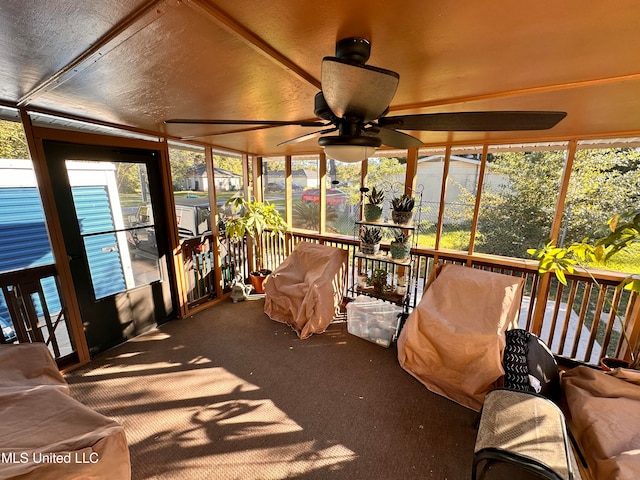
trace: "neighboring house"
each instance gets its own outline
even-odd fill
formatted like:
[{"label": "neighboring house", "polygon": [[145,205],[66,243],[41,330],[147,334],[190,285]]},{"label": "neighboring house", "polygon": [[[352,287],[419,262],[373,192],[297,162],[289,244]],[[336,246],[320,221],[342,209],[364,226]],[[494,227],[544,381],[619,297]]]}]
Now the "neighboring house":
[{"label": "neighboring house", "polygon": [[[297,169],[292,171],[292,182],[294,186],[298,186],[304,188],[318,188],[318,171],[307,169]],[[285,172],[281,170],[274,170],[265,172],[263,180],[265,185],[268,183],[280,183],[284,184]]]},{"label": "neighboring house", "polygon": [[[461,210],[466,206],[460,196],[465,192],[469,192],[474,196],[477,188],[480,169],[480,159],[451,155],[449,165],[446,189],[446,196],[445,201],[447,208],[445,222],[450,223],[456,223],[463,220],[453,214]],[[418,159],[417,178],[416,185],[423,187],[423,206],[422,219],[432,222],[436,222],[440,200],[443,174],[444,170],[444,154],[438,154]],[[508,180],[504,175],[491,172],[490,168],[486,168],[483,188],[507,184]]]},{"label": "neighboring house", "polygon": [[[235,191],[241,188],[242,176],[214,166],[214,178],[216,191]],[[187,179],[186,189],[196,191],[208,191],[208,184],[206,164],[198,164],[189,168],[186,175]]]}]

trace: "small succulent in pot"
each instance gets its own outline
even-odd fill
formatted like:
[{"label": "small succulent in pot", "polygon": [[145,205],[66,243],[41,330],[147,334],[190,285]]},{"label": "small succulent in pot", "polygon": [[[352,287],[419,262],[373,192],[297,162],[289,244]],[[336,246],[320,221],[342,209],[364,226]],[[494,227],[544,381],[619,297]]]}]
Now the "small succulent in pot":
[{"label": "small succulent in pot", "polygon": [[374,255],[378,253],[382,236],[381,229],[377,227],[371,227],[363,226],[360,233],[360,237],[361,243],[360,248],[361,252],[365,254]]},{"label": "small succulent in pot", "polygon": [[363,209],[365,221],[374,222],[379,221],[382,216],[383,208],[382,210],[382,205],[384,201],[384,190],[379,190],[374,186],[371,190],[364,193],[364,196],[368,199],[368,203],[364,205]]},{"label": "small succulent in pot", "polygon": [[409,224],[413,216],[412,212],[415,205],[415,199],[408,195],[404,194],[402,196],[393,198],[392,201],[392,218],[395,224]]},{"label": "small succulent in pot", "polygon": [[411,249],[409,241],[410,236],[401,230],[398,230],[394,237],[394,240],[390,244],[390,252],[393,259],[399,260],[403,260],[409,257]]}]

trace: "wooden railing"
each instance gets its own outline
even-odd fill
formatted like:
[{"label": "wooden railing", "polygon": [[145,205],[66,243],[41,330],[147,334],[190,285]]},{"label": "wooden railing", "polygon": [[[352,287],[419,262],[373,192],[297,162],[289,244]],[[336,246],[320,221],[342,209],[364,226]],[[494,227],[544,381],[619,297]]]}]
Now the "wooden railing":
[{"label": "wooden railing", "polygon": [[4,301],[10,318],[5,320],[10,321],[14,331],[9,339],[5,339],[4,335],[0,336],[0,343],[4,343],[16,341],[21,343],[42,342],[46,344],[57,361],[61,364],[76,354],[70,329],[66,319],[55,264],[47,265],[13,271],[0,274],[0,285],[2,289]]},{"label": "wooden railing", "polygon": [[[548,344],[554,354],[584,363],[597,364],[603,356],[624,356],[627,350],[621,325],[626,325],[626,333],[630,336],[638,331],[638,294],[616,288],[627,275],[609,271],[596,271],[591,274],[579,273],[568,276],[568,287],[551,278],[549,289],[542,289],[536,261],[454,251],[440,250],[419,247],[412,250],[414,263],[412,288],[409,304],[413,308],[419,301],[431,270],[438,263],[452,263],[524,278],[524,290],[519,325],[537,335]],[[274,268],[283,261],[298,242],[305,241],[343,248],[350,252],[350,261],[347,284],[356,284],[357,274],[353,253],[358,247],[358,242],[352,238],[296,232],[288,236],[287,241],[275,241],[269,237],[263,240],[270,269]],[[541,321],[533,322],[538,302],[545,306]]]},{"label": "wooden railing", "polygon": [[[239,272],[245,279],[249,274],[249,269],[247,255],[247,241],[232,243],[222,235],[219,240],[219,256],[216,260],[214,244],[214,236],[210,234],[184,240],[181,244],[181,253],[183,273],[187,295],[187,308],[192,309],[218,297],[218,283],[217,276],[222,276],[222,293],[230,290],[234,276]],[[220,263],[219,274],[216,275],[216,261]]]}]

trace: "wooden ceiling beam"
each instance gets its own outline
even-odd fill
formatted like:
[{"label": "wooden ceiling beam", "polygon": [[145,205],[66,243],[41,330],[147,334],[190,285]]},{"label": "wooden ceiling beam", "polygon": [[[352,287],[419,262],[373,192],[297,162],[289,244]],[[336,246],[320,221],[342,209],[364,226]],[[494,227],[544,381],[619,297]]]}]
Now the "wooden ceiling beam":
[{"label": "wooden ceiling beam", "polygon": [[246,44],[292,73],[320,90],[321,88],[321,82],[290,59],[277,50],[243,25],[207,0],[189,0],[185,3],[203,14],[218,25],[234,35],[244,40]]},{"label": "wooden ceiling beam", "polygon": [[551,85],[531,87],[484,94],[455,97],[414,103],[401,105],[390,106],[389,111],[402,111],[425,108],[459,104],[470,102],[496,99],[534,94],[548,93],[558,91],[587,87],[599,86],[632,81],[640,81],[640,73],[629,74],[597,79],[563,83]]}]

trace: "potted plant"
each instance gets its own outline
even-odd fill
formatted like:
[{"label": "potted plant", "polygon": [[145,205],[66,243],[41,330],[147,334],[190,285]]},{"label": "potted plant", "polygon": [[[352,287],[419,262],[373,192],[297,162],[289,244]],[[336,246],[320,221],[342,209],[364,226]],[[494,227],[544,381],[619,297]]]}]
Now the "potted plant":
[{"label": "potted plant", "polygon": [[406,295],[407,291],[407,280],[405,276],[403,275],[398,275],[397,278],[395,293],[402,296]]},{"label": "potted plant", "polygon": [[250,278],[256,293],[264,293],[263,283],[271,272],[263,266],[264,254],[261,239],[263,232],[271,236],[277,235],[281,238],[290,230],[288,225],[278,212],[274,204],[267,202],[249,202],[240,197],[229,199],[225,204],[233,207],[234,214],[227,218],[225,234],[232,241],[240,241],[246,236],[251,237],[255,248],[255,271],[250,272]]},{"label": "potted plant", "polygon": [[379,221],[382,216],[383,210],[382,205],[384,201],[384,190],[378,190],[375,186],[369,191],[365,191],[364,196],[368,199],[368,203],[364,204],[363,211],[365,220],[369,222],[375,222]]},{"label": "potted plant", "polygon": [[380,243],[382,239],[382,235],[380,227],[374,227],[362,226],[360,234],[360,250],[363,254],[372,255],[376,255],[379,251]]},{"label": "potted plant", "polygon": [[390,251],[392,259],[400,260],[404,260],[408,258],[410,254],[411,248],[409,240],[410,238],[408,234],[403,231],[398,229],[394,236],[394,238],[390,244]]},{"label": "potted plant", "polygon": [[378,268],[374,269],[370,277],[367,282],[369,286],[373,286],[374,291],[381,294],[387,293],[391,289],[387,283],[388,274],[387,270],[382,268]]},{"label": "potted plant", "polygon": [[[556,247],[551,241],[539,249],[528,249],[528,253],[539,259],[538,269],[541,274],[553,272],[560,283],[567,285],[565,272],[570,274],[574,272],[576,266],[588,274],[596,286],[603,289],[591,273],[584,263],[594,261],[604,263],[619,252],[625,250],[633,244],[640,243],[640,209],[616,215],[608,221],[608,234],[603,236],[591,238],[587,237],[581,242],[574,243],[568,247]],[[615,317],[620,322],[622,335],[629,348],[629,360],[603,358],[602,365],[604,369],[626,366],[636,369],[640,369],[640,341],[633,345],[627,334],[627,326],[609,300],[605,297],[610,306]],[[627,276],[618,287],[640,293],[640,274]],[[611,361],[611,367],[605,364]]]},{"label": "potted plant", "polygon": [[392,199],[392,219],[394,223],[402,225],[410,224],[413,216],[412,212],[415,205],[415,199],[408,195],[404,194],[400,196]]}]

